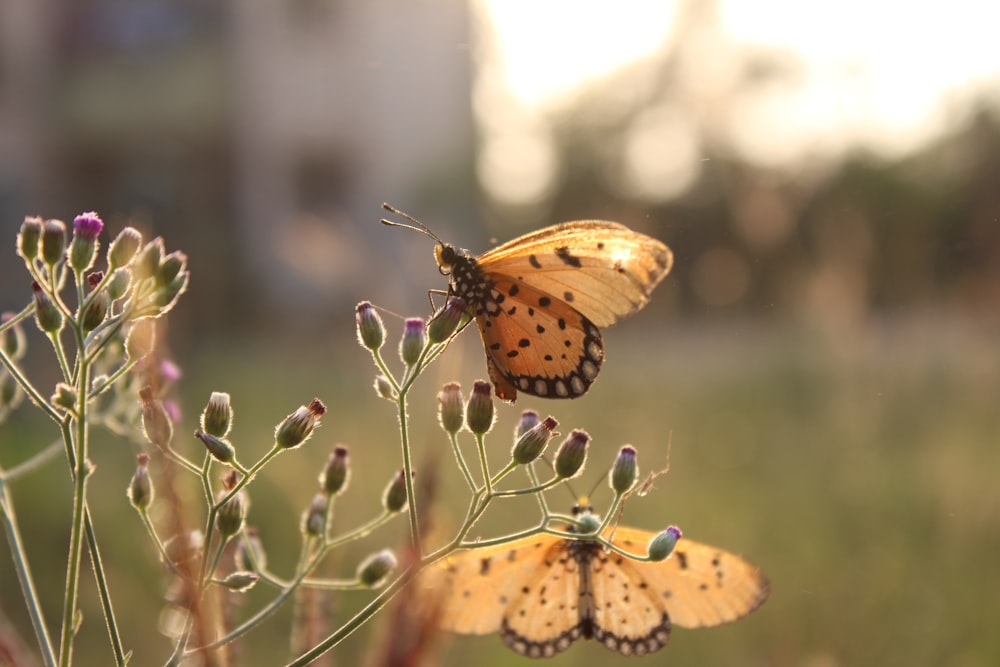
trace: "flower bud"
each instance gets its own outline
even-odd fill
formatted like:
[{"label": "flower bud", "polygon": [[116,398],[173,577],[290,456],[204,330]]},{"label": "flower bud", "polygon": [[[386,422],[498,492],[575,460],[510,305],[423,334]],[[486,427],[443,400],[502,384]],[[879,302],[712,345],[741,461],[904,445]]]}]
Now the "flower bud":
[{"label": "flower bud", "polygon": [[636,458],[636,451],[631,445],[625,445],[621,449],[612,467],[609,477],[609,482],[612,489],[618,494],[623,494],[630,490],[635,483],[638,477],[638,472]]},{"label": "flower bud", "polygon": [[[109,297],[106,289],[103,289],[95,294],[87,305],[81,317],[81,325],[84,331],[89,332],[94,330],[106,319],[109,308]],[[103,273],[99,272],[89,274],[87,278],[88,283],[92,290],[98,286],[103,279]]]},{"label": "flower bud", "polygon": [[86,212],[75,217],[73,225],[74,230],[69,255],[70,265],[77,275],[81,275],[92,267],[98,248],[97,239],[104,226],[103,222],[95,212]]},{"label": "flower bud", "polygon": [[137,456],[137,466],[128,488],[128,497],[131,504],[137,509],[141,511],[148,507],[152,502],[154,495],[152,484],[148,469],[149,458],[148,454],[142,453]]},{"label": "flower bud", "polygon": [[323,535],[325,530],[328,502],[327,497],[324,493],[318,493],[313,498],[308,509],[304,515],[303,520],[302,529],[305,534],[314,537],[318,537]]},{"label": "flower bud", "polygon": [[145,318],[134,322],[128,335],[126,341],[126,351],[129,359],[137,361],[143,358],[154,350],[156,339],[156,325],[155,320]]},{"label": "flower bud", "polygon": [[400,357],[407,366],[411,366],[416,363],[426,344],[426,336],[424,322],[421,318],[407,318],[405,322],[404,333],[400,345]]},{"label": "flower bud", "polygon": [[342,493],[346,489],[350,476],[348,447],[339,444],[330,456],[327,464],[320,478],[320,484],[326,494],[333,495]]},{"label": "flower bud", "polygon": [[537,412],[533,410],[527,410],[523,411],[520,419],[515,428],[514,437],[515,441],[519,439],[528,431],[532,429],[539,424],[540,420]]},{"label": "flower bud", "polygon": [[[221,535],[225,538],[231,537],[240,531],[243,527],[249,503],[248,497],[242,489],[227,501],[218,509],[217,516],[217,527]],[[227,491],[223,491],[222,496],[226,495]]]},{"label": "flower bud", "polygon": [[[17,360],[23,357],[26,351],[27,343],[23,328],[19,322],[7,328],[0,331],[0,347],[7,356],[12,360]],[[5,325],[14,318],[14,314],[9,312],[4,312],[0,317],[0,323]]]},{"label": "flower bud", "polygon": [[143,280],[154,277],[156,274],[163,256],[164,248],[163,239],[158,237],[147,244],[140,252],[135,261],[135,266],[133,267],[134,275],[137,280]]},{"label": "flower bud", "polygon": [[131,275],[128,269],[122,268],[113,270],[107,284],[107,291],[111,301],[115,301],[124,296],[127,292],[131,282]]},{"label": "flower bud", "polygon": [[227,437],[231,429],[233,415],[231,405],[231,398],[229,394],[224,392],[212,392],[208,401],[201,415],[200,422],[203,432],[221,438]]},{"label": "flower bud", "polygon": [[38,283],[33,281],[32,286],[35,308],[35,317],[37,325],[42,332],[52,334],[56,333],[63,327],[63,316],[50,297],[41,287]]},{"label": "flower bud", "polygon": [[157,285],[162,286],[160,287],[169,285],[180,275],[182,271],[186,271],[187,262],[187,258],[186,254],[180,251],[175,251],[163,257],[159,265],[155,277]]},{"label": "flower bud", "polygon": [[56,386],[53,394],[50,398],[50,403],[67,411],[75,411],[79,397],[78,393],[74,387],[64,382],[59,382]]},{"label": "flower bud", "polygon": [[237,571],[226,576],[219,584],[233,592],[240,593],[244,593],[250,590],[260,579],[259,575],[248,571]]},{"label": "flower bud", "polygon": [[387,400],[394,401],[396,397],[392,386],[387,378],[383,375],[380,374],[375,377],[374,386],[378,395]]},{"label": "flower bud", "polygon": [[376,587],[382,584],[388,575],[397,568],[398,564],[397,560],[392,551],[388,549],[383,550],[371,555],[361,562],[357,569],[357,579],[364,585],[368,587]]},{"label": "flower bud", "polygon": [[492,427],[494,415],[494,408],[492,400],[491,383],[479,380],[474,383],[472,394],[469,399],[466,411],[466,422],[470,431],[478,435],[482,435],[488,432]]},{"label": "flower bud", "polygon": [[257,533],[256,527],[248,526],[244,532],[243,539],[240,540],[234,555],[234,563],[237,570],[259,571],[265,569],[266,565],[266,553]]},{"label": "flower bud", "polygon": [[165,448],[170,444],[173,434],[173,425],[162,401],[154,398],[152,389],[148,386],[140,389],[139,393],[142,405],[142,424],[144,433],[149,442],[161,448]]},{"label": "flower bud", "polygon": [[438,394],[439,408],[439,418],[441,426],[448,434],[455,435],[462,427],[465,420],[465,408],[460,385],[454,382],[445,384]]},{"label": "flower bud", "polygon": [[25,218],[22,224],[17,241],[17,251],[19,255],[27,261],[30,262],[38,257],[40,239],[42,234],[43,226],[42,218],[31,216]]},{"label": "flower bud", "polygon": [[189,281],[189,274],[185,271],[168,284],[158,287],[153,296],[153,302],[159,309],[159,314],[163,314],[170,311],[176,303],[180,295],[186,291]]},{"label": "flower bud", "polygon": [[386,487],[383,493],[383,507],[389,512],[393,513],[402,511],[407,505],[407,493],[404,470],[400,469]]},{"label": "flower bud", "polygon": [[670,556],[682,535],[681,531],[678,527],[671,525],[668,528],[654,536],[650,541],[647,549],[647,553],[650,560],[655,561],[661,561]]},{"label": "flower bud", "polygon": [[109,269],[112,270],[127,266],[133,259],[138,251],[142,243],[142,236],[139,231],[131,227],[125,227],[111,243],[108,252],[108,260]]},{"label": "flower bud", "polygon": [[53,266],[63,260],[66,243],[66,228],[65,223],[60,220],[54,219],[48,219],[43,224],[41,241],[42,249],[42,256],[46,264]]},{"label": "flower bud", "polygon": [[459,297],[450,297],[444,306],[430,321],[427,328],[427,338],[434,345],[445,341],[453,334],[466,315],[467,303]]},{"label": "flower bud", "polygon": [[208,451],[214,458],[223,463],[231,463],[235,457],[235,450],[232,444],[228,440],[205,432],[199,429],[194,432],[194,436],[203,443]]},{"label": "flower bud", "polygon": [[374,352],[380,349],[384,342],[385,334],[384,324],[371,302],[366,301],[358,304],[356,311],[356,322],[359,341],[365,348]]},{"label": "flower bud", "polygon": [[6,412],[15,409],[23,399],[24,395],[17,383],[4,368],[0,368],[0,419],[1,421]]},{"label": "flower bud", "polygon": [[293,448],[302,444],[309,438],[320,419],[326,413],[326,406],[318,399],[314,399],[308,406],[302,406],[283,420],[275,429],[275,444],[279,447],[285,449]]},{"label": "flower bud", "polygon": [[557,426],[557,421],[550,416],[525,432],[517,441],[512,450],[512,457],[515,462],[522,465],[532,462],[541,455],[552,436],[553,429]]},{"label": "flower bud", "polygon": [[572,478],[581,471],[585,463],[590,436],[582,430],[573,430],[562,444],[557,452],[555,462],[555,469],[558,477],[566,479]]}]

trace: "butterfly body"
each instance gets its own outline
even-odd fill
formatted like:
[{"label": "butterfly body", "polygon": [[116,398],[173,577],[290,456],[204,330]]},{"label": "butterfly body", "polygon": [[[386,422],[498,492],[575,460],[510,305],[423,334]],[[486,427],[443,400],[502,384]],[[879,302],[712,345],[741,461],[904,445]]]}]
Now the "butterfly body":
[{"label": "butterfly body", "polygon": [[[646,655],[666,646],[673,626],[704,627],[735,621],[753,611],[768,598],[769,584],[759,569],[734,554],[681,537],[671,557],[661,562],[637,561],[606,549],[596,540],[563,538],[547,533],[488,548],[463,551],[435,564],[421,575],[422,597],[437,601],[436,616],[440,627],[457,633],[474,634],[498,633],[506,646],[527,657],[550,657],[565,650],[578,638],[592,639],[623,655]],[[654,533],[620,526],[605,533],[617,547],[641,557]]]},{"label": "butterfly body", "polygon": [[450,276],[449,294],[463,298],[477,321],[486,351],[488,369],[499,398],[514,401],[518,391],[546,398],[574,398],[586,393],[599,372],[604,359],[604,347],[599,327],[607,327],[645,306],[652,291],[670,269],[673,257],[665,244],[612,221],[577,221],[548,227],[509,242],[478,256],[441,242],[434,251],[441,271]]}]

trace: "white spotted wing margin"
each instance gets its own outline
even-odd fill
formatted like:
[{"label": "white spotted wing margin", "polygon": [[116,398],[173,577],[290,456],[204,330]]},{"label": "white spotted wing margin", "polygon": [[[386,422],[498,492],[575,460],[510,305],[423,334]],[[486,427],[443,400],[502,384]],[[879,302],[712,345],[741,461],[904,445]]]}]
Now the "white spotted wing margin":
[{"label": "white spotted wing margin", "polygon": [[[668,642],[672,627],[708,627],[738,620],[760,606],[769,596],[769,584],[758,568],[732,553],[682,538],[670,559],[656,563],[636,561],[607,550],[595,541],[566,539],[544,533],[489,548],[465,550],[432,565],[419,577],[420,597],[433,601],[440,628],[462,634],[498,634],[507,646],[518,653],[533,658],[551,657],[565,650],[578,638],[592,639],[623,655],[645,655],[661,649]],[[613,543],[631,553],[642,554],[654,533],[619,526]]]}]

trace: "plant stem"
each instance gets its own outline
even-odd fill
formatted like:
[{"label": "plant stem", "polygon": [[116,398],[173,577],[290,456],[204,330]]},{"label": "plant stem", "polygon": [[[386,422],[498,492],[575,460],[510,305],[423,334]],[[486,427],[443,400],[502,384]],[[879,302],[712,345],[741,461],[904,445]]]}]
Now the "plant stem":
[{"label": "plant stem", "polygon": [[48,667],[53,667],[57,664],[55,652],[49,634],[31,572],[28,558],[21,539],[21,535],[12,501],[7,492],[6,479],[0,475],[0,519],[3,523],[18,579],[44,663]]}]

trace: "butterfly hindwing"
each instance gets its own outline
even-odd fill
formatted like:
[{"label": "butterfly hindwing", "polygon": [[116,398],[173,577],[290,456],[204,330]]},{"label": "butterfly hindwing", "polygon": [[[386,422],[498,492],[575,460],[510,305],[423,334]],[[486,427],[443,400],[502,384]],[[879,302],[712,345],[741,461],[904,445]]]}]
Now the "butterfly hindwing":
[{"label": "butterfly hindwing", "polygon": [[530,609],[533,588],[537,594],[537,582],[545,577],[550,563],[558,560],[560,552],[564,551],[563,540],[550,536],[534,536],[499,546],[458,552],[428,567],[420,576],[421,595],[434,610],[441,628],[454,632],[468,634],[485,634],[499,632],[506,621],[510,627],[522,628],[523,619],[510,620],[511,610]]},{"label": "butterfly hindwing", "polygon": [[483,311],[477,318],[487,356],[489,371],[500,398],[514,400],[517,391],[550,398],[572,398],[584,394],[599,372],[604,356],[603,344],[598,328],[565,302],[553,298],[523,281],[499,278],[492,280],[492,287]]},{"label": "butterfly hindwing", "polygon": [[484,274],[495,280],[498,276],[523,281],[536,289],[568,304],[598,327],[607,327],[646,305],[652,291],[668,272],[672,263],[672,255],[666,245],[653,238],[633,231],[617,223],[601,221],[578,221],[552,226],[518,238],[481,255],[477,261]]}]

